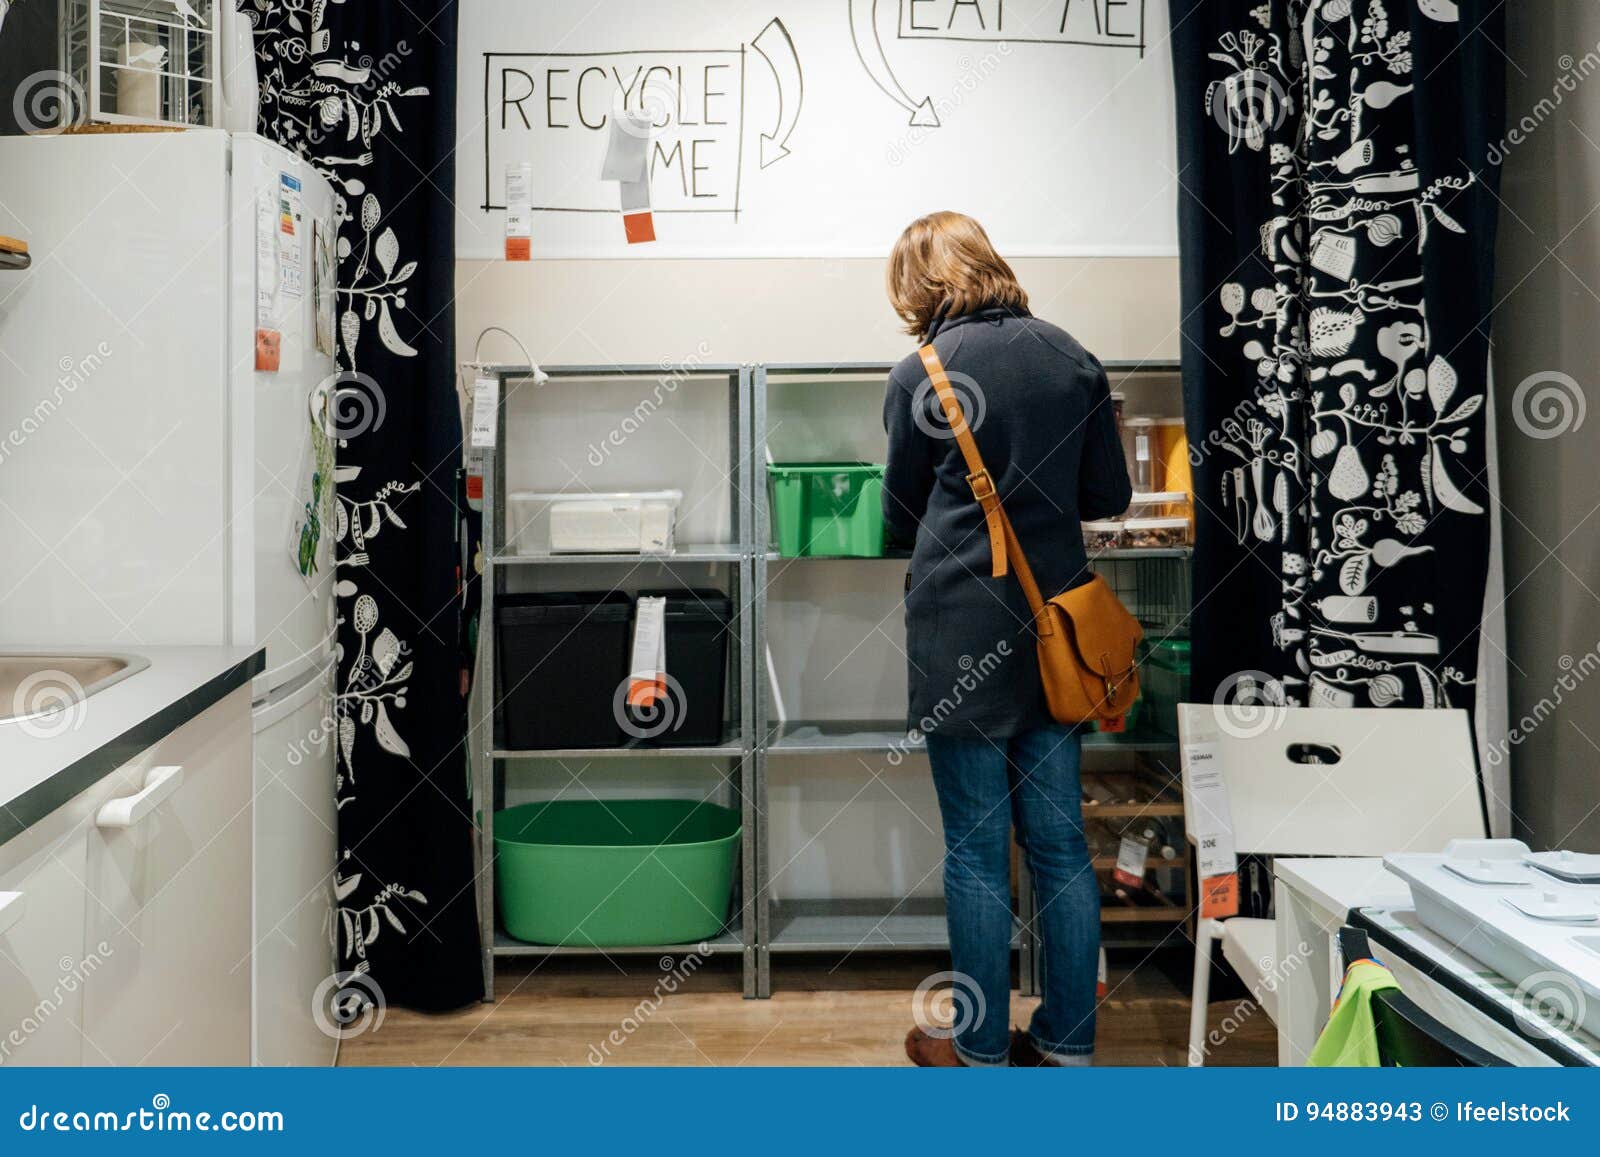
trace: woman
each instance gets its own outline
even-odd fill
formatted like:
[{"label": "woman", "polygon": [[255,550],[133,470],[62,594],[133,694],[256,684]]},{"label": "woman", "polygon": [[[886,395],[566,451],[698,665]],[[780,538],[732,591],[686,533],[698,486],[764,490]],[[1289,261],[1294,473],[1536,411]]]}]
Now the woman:
[{"label": "woman", "polygon": [[[1100,902],[1082,828],[1078,732],[1053,722],[1045,707],[1027,601],[1013,576],[993,578],[988,524],[967,480],[968,470],[919,357],[912,354],[891,373],[883,418],[890,439],[883,506],[890,539],[915,544],[905,593],[911,727],[923,731],[944,824],[947,852],[944,868],[950,945],[963,1016],[952,1038],[912,1029],[906,1051],[918,1065],[1089,1064],[1094,1045]],[[897,241],[887,269],[889,298],[911,334],[933,344],[960,400],[982,457],[1046,598],[1090,580],[1079,520],[1112,516],[1127,508],[1131,492],[1103,367],[1070,334],[1029,314],[1027,296],[976,220],[944,211],[915,221]],[[1008,1034],[1012,914],[1008,851],[1013,824],[1035,880],[1046,963],[1043,999],[1026,1033]]]}]

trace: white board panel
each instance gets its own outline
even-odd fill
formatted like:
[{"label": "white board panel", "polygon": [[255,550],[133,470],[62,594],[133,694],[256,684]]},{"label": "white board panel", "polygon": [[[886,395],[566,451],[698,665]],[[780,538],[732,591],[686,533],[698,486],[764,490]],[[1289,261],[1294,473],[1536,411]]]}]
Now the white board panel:
[{"label": "white board panel", "polygon": [[[980,218],[1003,251],[1016,256],[1176,254],[1176,166],[1167,0],[717,0],[611,0],[598,4],[465,0],[461,4],[457,239],[460,257],[495,258],[504,255],[506,166],[531,162],[535,257],[882,257],[909,219],[934,209],[955,208]],[[651,116],[650,185],[657,241],[632,247],[625,244],[618,183],[600,180],[612,117],[623,108]]]}]

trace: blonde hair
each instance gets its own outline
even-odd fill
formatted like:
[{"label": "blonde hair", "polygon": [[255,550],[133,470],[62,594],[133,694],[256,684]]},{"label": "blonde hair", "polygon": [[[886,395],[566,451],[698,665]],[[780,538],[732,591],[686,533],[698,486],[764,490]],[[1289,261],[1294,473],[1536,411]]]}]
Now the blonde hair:
[{"label": "blonde hair", "polygon": [[894,246],[887,267],[887,290],[893,309],[906,323],[905,332],[918,338],[925,334],[943,306],[947,315],[955,318],[994,305],[1025,311],[1029,300],[1008,263],[997,253],[983,227],[970,216],[944,210],[918,219],[906,228]]}]

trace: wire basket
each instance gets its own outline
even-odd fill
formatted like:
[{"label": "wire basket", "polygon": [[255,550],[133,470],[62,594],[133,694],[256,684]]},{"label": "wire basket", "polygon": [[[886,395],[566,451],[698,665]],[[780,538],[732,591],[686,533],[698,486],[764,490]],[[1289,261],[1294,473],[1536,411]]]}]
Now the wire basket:
[{"label": "wire basket", "polygon": [[217,124],[218,0],[63,0],[63,70],[71,82],[76,108],[62,101],[62,129],[88,123],[187,127]]},{"label": "wire basket", "polygon": [[1128,558],[1098,558],[1091,563],[1095,572],[1102,576],[1132,614],[1140,620],[1149,636],[1160,638],[1185,638],[1189,636],[1192,605],[1190,559],[1185,555]]}]

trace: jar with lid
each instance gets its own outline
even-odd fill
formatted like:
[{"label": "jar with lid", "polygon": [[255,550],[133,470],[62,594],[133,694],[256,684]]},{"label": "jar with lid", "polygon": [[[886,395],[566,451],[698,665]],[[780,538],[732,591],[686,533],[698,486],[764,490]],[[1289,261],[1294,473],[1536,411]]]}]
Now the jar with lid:
[{"label": "jar with lid", "polygon": [[1122,438],[1129,476],[1134,492],[1149,492],[1157,489],[1156,465],[1155,423],[1153,418],[1129,416],[1124,419]]}]

